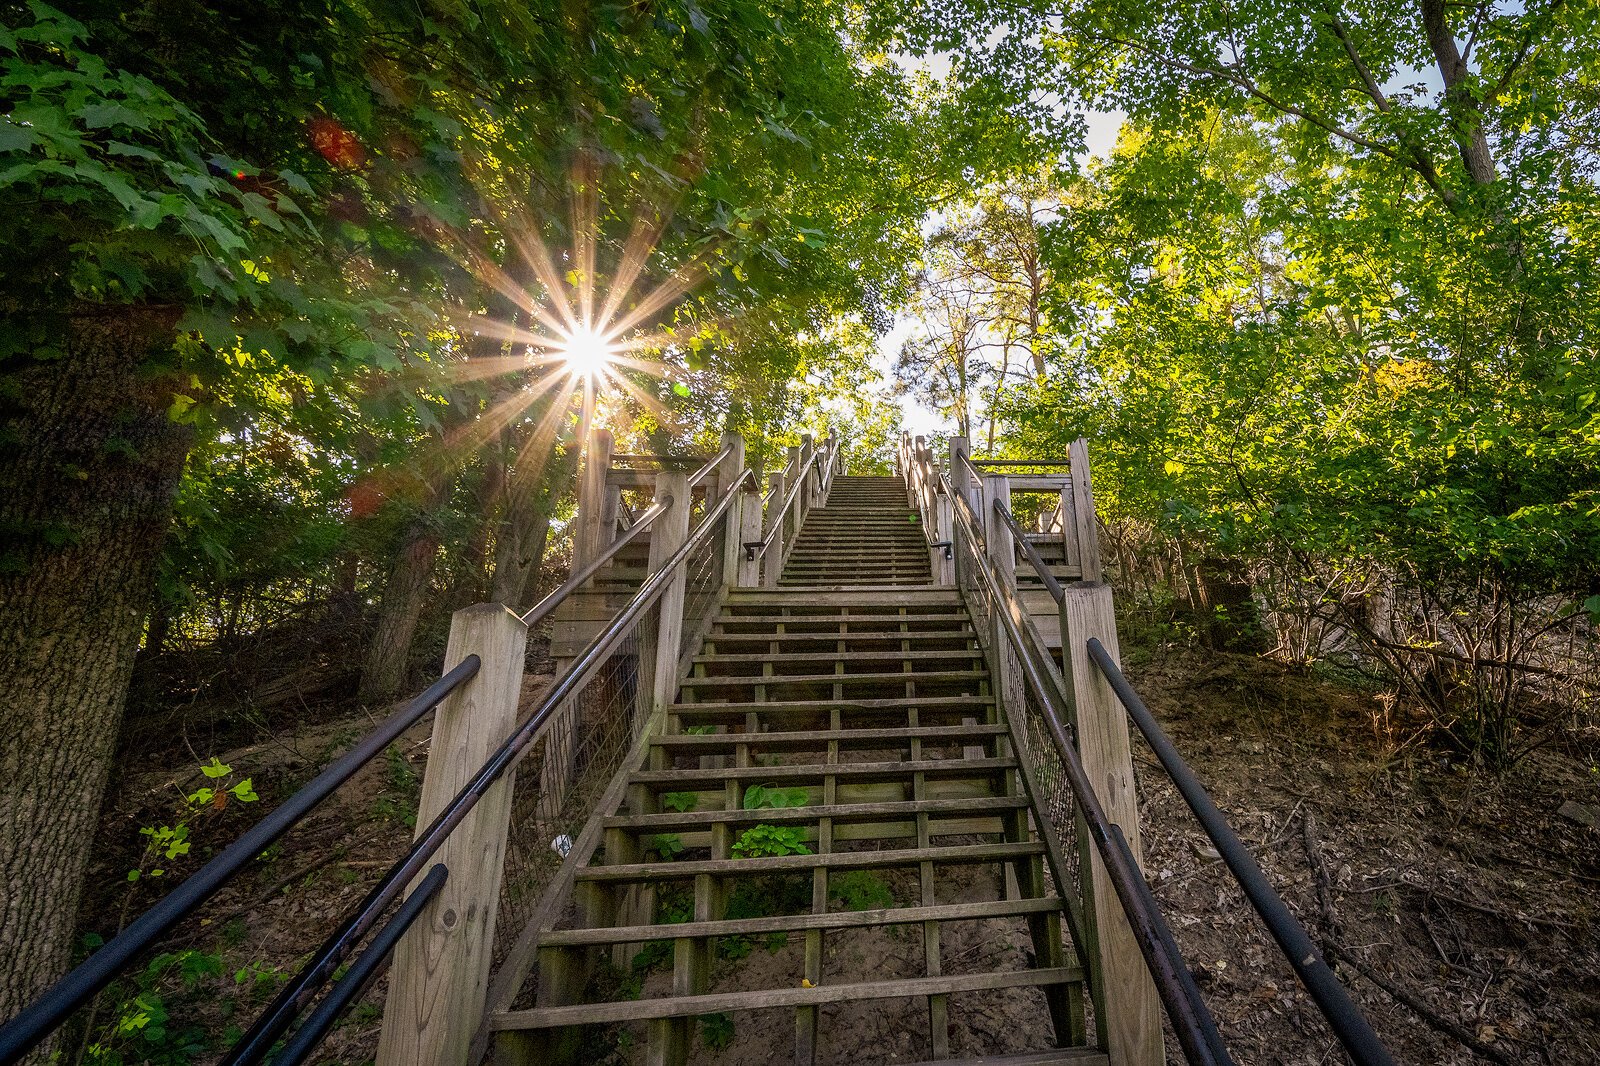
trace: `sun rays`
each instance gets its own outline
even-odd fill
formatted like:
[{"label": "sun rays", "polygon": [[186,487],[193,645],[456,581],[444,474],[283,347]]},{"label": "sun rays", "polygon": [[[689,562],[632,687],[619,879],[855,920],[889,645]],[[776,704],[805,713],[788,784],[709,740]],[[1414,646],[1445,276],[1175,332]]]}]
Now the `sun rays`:
[{"label": "sun rays", "polygon": [[475,277],[499,298],[500,312],[459,314],[454,323],[463,341],[451,375],[458,384],[481,382],[490,385],[488,401],[477,416],[450,435],[449,444],[463,450],[479,447],[511,429],[519,439],[518,460],[542,465],[570,426],[581,442],[591,425],[633,405],[660,420],[668,413],[648,379],[669,380],[675,371],[666,355],[681,338],[660,325],[660,318],[709,276],[717,263],[716,246],[706,247],[647,286],[648,268],[672,217],[671,207],[640,207],[616,256],[606,256],[599,223],[598,168],[585,158],[575,166],[571,181],[571,249],[555,252],[541,237],[541,225],[524,210],[499,208],[491,220],[504,241],[504,263],[472,242],[460,241],[462,258]]}]

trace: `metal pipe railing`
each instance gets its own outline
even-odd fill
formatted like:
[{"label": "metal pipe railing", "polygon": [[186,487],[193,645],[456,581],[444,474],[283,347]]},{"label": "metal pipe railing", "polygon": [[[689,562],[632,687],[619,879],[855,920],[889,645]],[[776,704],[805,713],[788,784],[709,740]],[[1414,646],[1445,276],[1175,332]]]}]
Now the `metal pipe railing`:
[{"label": "metal pipe railing", "polygon": [[1039,574],[1046,588],[1059,606],[1064,602],[1065,592],[1062,586],[1009,510],[999,499],[994,499],[994,511],[1010,531],[1017,546],[1020,547],[1025,557]]},{"label": "metal pipe railing", "polygon": [[242,869],[446,697],[477,674],[482,662],[472,654],[383,722],[374,731],[184,881],[73,970],[69,972],[0,1029],[0,1063],[14,1064],[119,974],[142,951],[207,900]]},{"label": "metal pipe railing", "polygon": [[1088,642],[1089,654],[1150,746],[1306,988],[1326,1020],[1357,1066],[1392,1066],[1392,1058],[1306,932],[1271,885],[1248,850],[1099,640],[1092,638]]},{"label": "metal pipe railing", "polygon": [[633,524],[594,560],[564,582],[521,617],[522,622],[530,628],[542,621],[560,605],[570,593],[588,581],[615,557],[625,547],[644,532],[656,518],[665,513],[675,502],[673,497],[669,494],[640,514]]},{"label": "metal pipe railing", "polygon": [[297,1066],[315,1051],[334,1024],[386,966],[401,937],[416,922],[425,907],[443,887],[448,877],[448,868],[442,864],[436,864],[388,922],[381,928],[367,947],[273,1058],[271,1066]]},{"label": "metal pipe railing", "polygon": [[[1300,924],[1268,882],[1260,868],[1098,639],[1086,642],[1089,653],[1207,833],[1337,1037],[1358,1066],[1392,1066],[1392,1058]],[[1039,650],[1024,639],[1015,621],[1004,608],[997,580],[980,553],[977,567],[1026,675],[1046,711],[1043,717],[1061,756],[1076,796],[1082,764],[1075,764],[1057,706],[1061,694],[1041,683],[1048,674]],[[997,499],[995,509],[1060,604],[1066,591],[1049,571],[1013,516]],[[1200,996],[1141,874],[1134,893],[1145,896],[1159,924],[1153,931],[1178,969],[1177,980]],[[975,544],[982,543],[975,516],[963,494],[952,492],[957,517]],[[1208,1053],[1226,1062],[1227,1049],[1207,1035]],[[968,473],[981,480],[982,473],[971,460],[962,455]],[[1097,835],[1095,821],[1081,795],[1091,836]],[[1119,898],[1128,910],[1128,898],[1113,877]],[[1177,1028],[1173,1007],[1164,991],[1163,1000]],[[1024,461],[998,461],[990,465],[1029,465]],[[1108,823],[1111,834],[1120,839],[1120,829]],[[1140,920],[1129,910],[1129,920],[1137,926]],[[1147,951],[1146,958],[1156,976],[1155,965]],[[1109,873],[1112,864],[1101,847]],[[1144,934],[1140,934],[1142,952],[1146,946]],[[1195,1061],[1187,1041],[1184,1050]],[[1120,850],[1131,852],[1122,839]]]},{"label": "metal pipe railing", "polygon": [[[1067,734],[1064,709],[1053,686],[1046,683],[1044,669],[1009,611],[1004,609],[999,583],[980,554],[974,567],[982,579],[1008,642],[1015,649],[1025,679],[1044,710],[1042,717],[1065,770],[1068,783],[1113,886],[1187,1060],[1201,1066],[1231,1066],[1233,1060],[1222,1041],[1209,1010],[1175,942],[1122,831],[1107,817]],[[955,508],[956,518],[973,546],[984,544],[975,516],[963,498]]]},{"label": "metal pipe railing", "polygon": [[415,840],[405,855],[388,871],[279,994],[219,1065],[244,1066],[261,1061],[298,1013],[348,956],[383,912],[504,773],[516,763],[558,707],[586,684],[633,621],[661,596],[675,573],[716,527],[716,520],[727,512],[748,473],[742,470],[681,547],[654,573],[649,576],[631,600],[575,658],[569,670],[552,684],[539,704]]}]

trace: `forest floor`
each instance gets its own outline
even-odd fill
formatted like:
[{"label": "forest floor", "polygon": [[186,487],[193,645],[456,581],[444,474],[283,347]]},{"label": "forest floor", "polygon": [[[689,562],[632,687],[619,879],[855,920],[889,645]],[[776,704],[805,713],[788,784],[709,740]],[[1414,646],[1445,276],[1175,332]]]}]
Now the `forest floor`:
[{"label": "forest floor", "polygon": [[[1256,658],[1140,639],[1136,631],[1123,639],[1127,673],[1290,905],[1317,938],[1351,960],[1339,972],[1400,1062],[1600,1063],[1600,829],[1570,816],[1600,811],[1600,734],[1571,730],[1503,775],[1470,770],[1423,746],[1399,747],[1375,729],[1377,695]],[[408,842],[428,744],[425,723],[374,762],[162,946],[163,962],[107,992],[93,1026],[124,1063],[198,1064],[212,1061]],[[234,771],[223,783],[251,777],[265,807],[287,795],[377,720],[330,699],[246,744],[226,731],[205,734],[224,751],[194,750],[176,738],[118,778],[108,799],[83,913],[85,930],[106,935],[259,815],[256,805],[233,803],[184,815],[183,797],[208,782],[196,764],[215,754]],[[1343,1061],[1320,1018],[1146,748],[1135,744],[1149,877],[1238,1063],[1309,1064]],[[381,980],[343,1022],[315,1061],[324,1065],[365,1063],[375,1049],[383,992]],[[1039,1004],[1020,996],[973,1016],[972,1033],[954,1033],[953,1050],[976,1052],[991,1035],[1014,1036],[1039,1029]],[[919,1049],[895,1043],[920,1027],[886,1007],[858,1020],[866,1056],[840,1053],[833,1061],[906,1061]],[[791,1022],[751,1018],[719,1062],[786,1062]],[[149,877],[141,827],[174,824],[187,817],[193,849],[164,879]],[[921,953],[887,935],[849,945],[852,965],[877,958],[890,968]],[[792,944],[720,967],[786,966]],[[1021,945],[976,935],[974,951],[1019,954]],[[143,866],[147,876],[129,883],[126,872]],[[547,679],[534,675],[526,699]]]}]

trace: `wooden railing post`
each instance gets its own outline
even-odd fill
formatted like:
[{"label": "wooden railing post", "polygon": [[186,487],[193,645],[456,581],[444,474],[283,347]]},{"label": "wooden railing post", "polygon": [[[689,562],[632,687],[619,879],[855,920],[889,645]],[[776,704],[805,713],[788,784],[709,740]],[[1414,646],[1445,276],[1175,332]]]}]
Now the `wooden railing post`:
[{"label": "wooden railing post", "polygon": [[[509,770],[488,792],[449,837],[435,858],[449,869],[448,881],[395,949],[376,1062],[383,1066],[466,1066],[470,1045],[483,1017],[498,908],[515,772]],[[448,697],[437,709],[416,823],[419,831],[427,827],[516,727],[528,632],[518,615],[501,604],[479,604],[454,614],[445,659],[446,671],[474,653],[482,660],[478,676]]]},{"label": "wooden railing post", "polygon": [[803,477],[804,485],[797,500],[796,509],[797,522],[796,533],[815,501],[815,492],[813,480],[812,461],[815,454],[815,445],[813,435],[809,434],[802,434],[799,456],[798,476]]},{"label": "wooden railing post", "polygon": [[1098,539],[1098,533],[1087,444],[1086,440],[1080,437],[1069,445],[1069,466],[1073,501],[1073,514],[1082,580],[1089,582],[1101,581],[1102,570]]},{"label": "wooden railing post", "polygon": [[980,488],[972,484],[968,470],[964,460],[970,456],[970,447],[967,438],[957,436],[950,438],[949,481],[953,489],[962,494],[974,512],[978,513]]},{"label": "wooden railing post", "polygon": [[[1111,587],[1097,583],[1075,582],[1066,586],[1061,612],[1065,688],[1071,702],[1079,757],[1107,817],[1121,828],[1136,859],[1142,863],[1138,811],[1127,718],[1110,685],[1089,657],[1087,641],[1096,636],[1115,661],[1119,656]],[[1084,908],[1091,960],[1100,976],[1093,984],[1096,1016],[1101,1042],[1113,1064],[1156,1066],[1165,1061],[1159,1000],[1136,939],[1099,854],[1080,831],[1079,851],[1088,857],[1089,878],[1084,886]]]},{"label": "wooden railing post", "polygon": [[783,508],[786,486],[786,478],[783,472],[768,475],[772,504],[767,517],[766,534],[773,536],[761,558],[762,571],[761,582],[763,587],[776,587],[783,567],[785,532],[783,528],[785,517]]},{"label": "wooden railing post", "polygon": [[930,549],[933,554],[931,560],[933,575],[937,584],[948,586],[954,584],[954,575],[952,537],[953,524],[952,503],[950,496],[943,492],[938,492],[935,497],[936,507],[935,543],[944,545]]},{"label": "wooden railing post", "polygon": [[[684,568],[680,568],[668,581],[658,602],[654,668],[652,674],[652,712],[659,712],[671,704],[676,693],[678,668],[682,649],[686,579]],[[656,474],[656,497],[658,501],[669,495],[673,497],[674,505],[658,518],[652,528],[648,565],[650,574],[657,573],[687,539],[689,526],[689,491],[687,475],[681,470],[663,470]]]},{"label": "wooden railing post", "polygon": [[[594,429],[590,435],[578,486],[577,527],[573,550],[573,571],[577,570],[599,556],[615,537],[615,509],[608,507],[607,477],[612,461],[614,442],[610,430]],[[610,523],[606,521],[608,509],[610,513]]]},{"label": "wooden railing post", "polygon": [[[743,526],[743,511],[749,496],[742,491],[737,493],[725,519],[725,541],[722,574],[723,585],[736,585],[740,566],[745,553],[740,546]],[[707,497],[707,506],[711,507],[721,494],[744,469],[745,459],[745,444],[742,435],[724,432],[721,439],[722,447],[730,450],[719,471],[717,495]]]},{"label": "wooden railing post", "polygon": [[761,583],[761,559],[758,549],[754,552],[745,548],[745,544],[754,544],[762,541],[763,529],[762,498],[758,486],[751,480],[741,492],[739,506],[740,524],[737,534],[736,546],[738,550],[737,563],[737,588],[758,588]]}]

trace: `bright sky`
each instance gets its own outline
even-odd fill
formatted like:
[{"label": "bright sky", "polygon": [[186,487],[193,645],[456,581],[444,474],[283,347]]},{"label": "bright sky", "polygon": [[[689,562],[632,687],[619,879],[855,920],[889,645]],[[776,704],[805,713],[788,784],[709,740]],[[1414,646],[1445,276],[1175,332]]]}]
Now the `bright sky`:
[{"label": "bright sky", "polygon": [[[1108,156],[1126,117],[1121,111],[1104,112],[1092,111],[1084,115],[1087,125],[1086,148],[1083,159]],[[941,413],[920,404],[910,397],[903,397],[901,401],[904,429],[915,435],[940,430],[954,431],[954,422]],[[877,363],[888,385],[892,385],[892,368],[900,348],[912,329],[911,320],[903,317],[897,318],[894,328],[879,341]]]}]

